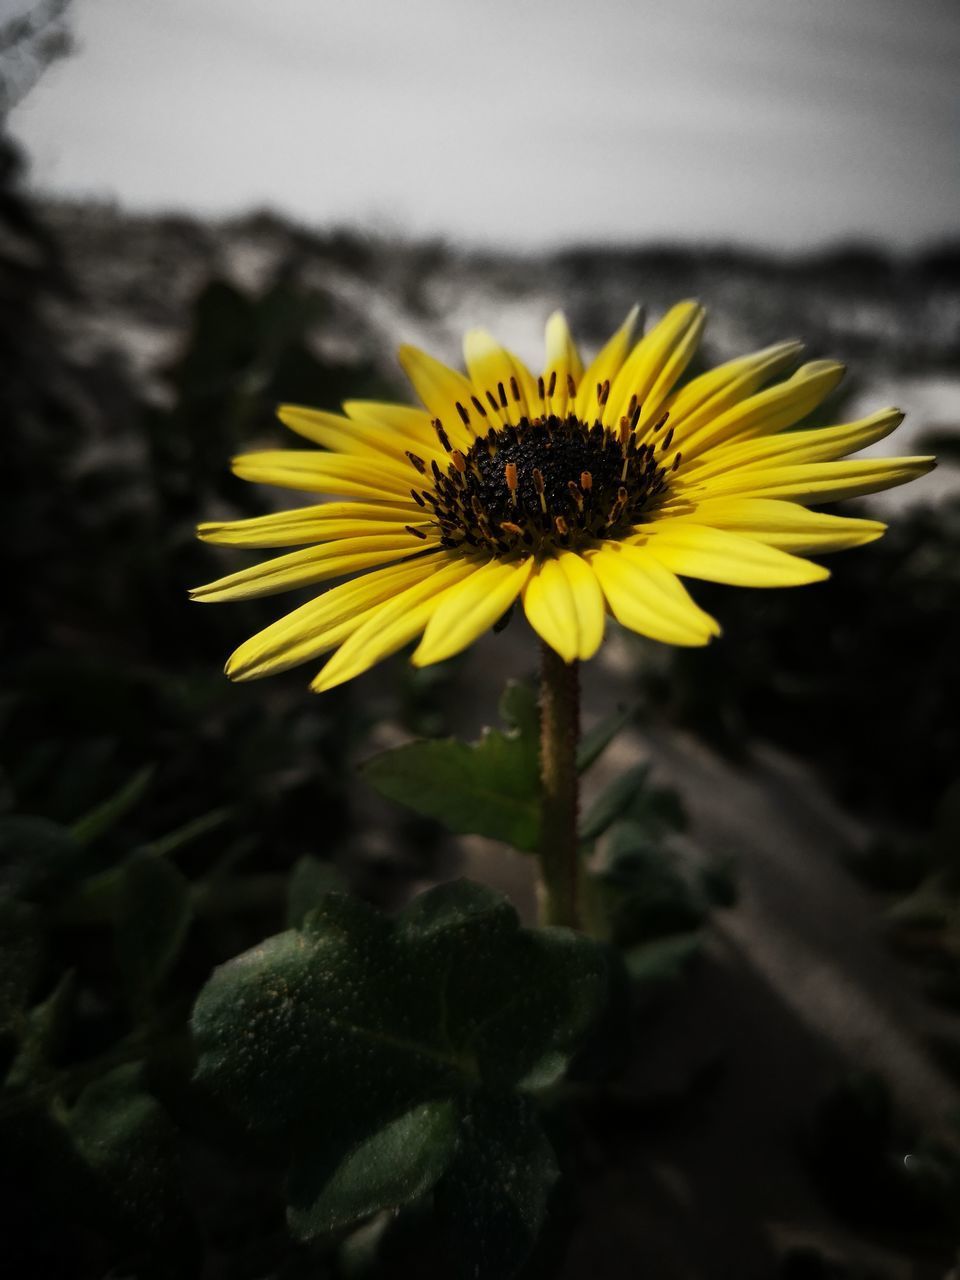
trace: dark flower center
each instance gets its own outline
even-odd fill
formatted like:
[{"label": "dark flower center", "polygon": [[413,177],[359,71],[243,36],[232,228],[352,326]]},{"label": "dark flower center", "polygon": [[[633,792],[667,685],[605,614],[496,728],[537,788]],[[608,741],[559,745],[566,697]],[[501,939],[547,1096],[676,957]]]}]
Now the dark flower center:
[{"label": "dark flower center", "polygon": [[633,432],[640,413],[637,409],[631,420],[623,419],[617,431],[596,421],[591,426],[573,415],[562,418],[552,415],[492,429],[476,439],[467,453],[452,449],[440,423],[434,425],[451,461],[445,471],[434,462],[430,472],[415,455],[410,459],[432,486],[412,492],[415,499],[433,517],[446,547],[470,546],[503,556],[517,552],[537,552],[552,548],[578,548],[606,538],[626,535],[630,528],[648,518],[680,456],[669,456],[673,430],[664,431],[666,415],[639,444]]}]

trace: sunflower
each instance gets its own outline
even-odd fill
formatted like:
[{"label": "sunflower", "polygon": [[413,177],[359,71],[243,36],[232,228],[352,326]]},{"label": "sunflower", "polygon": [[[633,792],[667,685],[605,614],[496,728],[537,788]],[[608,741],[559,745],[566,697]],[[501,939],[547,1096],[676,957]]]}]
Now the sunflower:
[{"label": "sunflower", "polygon": [[933,467],[929,457],[847,459],[895,429],[904,415],[892,408],[844,425],[793,430],[840,382],[843,366],[825,359],[797,365],[802,346],[790,341],[728,362],[677,386],[697,347],[706,316],[699,304],[682,302],[635,342],[636,308],[585,370],[562,312],[546,323],[546,367],[539,377],[482,329],[464,338],[465,376],[410,345],[400,348],[399,359],[425,409],[359,400],[343,404],[343,415],[291,405],[279,408],[280,421],[320,449],[260,451],[235,458],[234,471],[243,479],[325,495],[321,503],[249,519],[200,525],[199,536],[212,543],[249,548],[298,548],[193,590],[201,602],[244,599],[344,579],[239,646],[225,668],[231,679],[252,680],[333,653],[310,687],[323,692],[356,676],[420,636],[411,660],[417,667],[453,657],[501,619],[519,598],[532,629],[567,663],[592,657],[601,643],[608,613],[630,630],[671,645],[702,646],[721,633],[718,624],[691,599],[681,577],[751,587],[795,586],[825,579],[829,572],[801,554],[832,552],[868,543],[883,534],[883,523],[810,511],[803,505],[868,494],[911,480]]}]

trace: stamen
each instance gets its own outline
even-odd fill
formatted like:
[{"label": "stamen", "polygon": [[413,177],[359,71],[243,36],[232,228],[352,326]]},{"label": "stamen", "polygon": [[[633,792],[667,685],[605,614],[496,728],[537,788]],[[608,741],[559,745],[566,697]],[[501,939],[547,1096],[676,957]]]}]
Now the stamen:
[{"label": "stamen", "polygon": [[511,375],[510,380],[510,386],[514,401],[520,403],[521,398],[519,385],[517,379],[514,375]]},{"label": "stamen", "polygon": [[550,399],[552,399],[555,393],[557,378],[557,371],[552,369],[550,376],[547,393]]},{"label": "stamen", "polygon": [[420,539],[426,540],[427,534],[422,530],[410,525],[403,526],[407,532]]},{"label": "stamen", "polygon": [[545,401],[545,386],[543,377],[540,375],[537,380],[538,394],[540,400]]},{"label": "stamen", "polygon": [[502,381],[498,381],[497,388],[501,408],[507,408],[507,398],[505,389]]},{"label": "stamen", "polygon": [[468,412],[461,402],[457,401],[455,406],[464,425],[469,425],[470,421]]},{"label": "stamen", "polygon": [[661,445],[661,449],[664,453],[668,451],[673,440],[674,434],[674,427],[671,426],[664,437]]},{"label": "stamen", "polygon": [[[550,548],[593,546],[608,537],[619,537],[652,517],[668,487],[669,466],[665,460],[673,437],[639,442],[633,427],[640,412],[635,398],[615,425],[603,425],[601,413],[592,423],[579,420],[570,396],[576,380],[554,370],[537,381],[544,403],[535,419],[524,413],[514,422],[506,422],[500,405],[493,424],[487,420],[469,448],[449,449],[443,462],[430,461],[433,484],[421,491],[411,490],[412,499],[433,518],[410,535],[429,541],[431,525],[443,545],[502,558],[521,553],[550,554]],[[561,405],[547,398],[559,385],[558,378],[566,383]],[[609,380],[598,386],[598,400],[609,398]],[[471,407],[479,413],[476,399],[493,400],[493,392],[479,392]],[[505,381],[495,388],[508,394]],[[670,464],[679,467],[679,455]]]},{"label": "stamen", "polygon": [[471,401],[479,414],[486,419],[487,416],[487,412],[482,403],[476,395],[471,395]]},{"label": "stamen", "polygon": [[485,393],[487,397],[488,402],[495,413],[499,412],[500,407],[495,396],[493,395],[492,391],[488,389]]},{"label": "stamen", "polygon": [[610,384],[609,380],[605,380],[602,385],[598,397],[599,402],[602,407],[606,405],[609,396],[610,388]]},{"label": "stamen", "polygon": [[407,450],[406,455],[413,466],[421,475],[426,473],[426,462],[411,451]]},{"label": "stamen", "polygon": [[570,400],[574,400],[576,396],[577,390],[575,381],[572,375],[568,372],[566,376],[568,395]]},{"label": "stamen", "polygon": [[451,443],[443,426],[441,420],[438,418],[433,420],[432,424],[435,431],[442,446],[446,452],[450,452],[452,448]]}]

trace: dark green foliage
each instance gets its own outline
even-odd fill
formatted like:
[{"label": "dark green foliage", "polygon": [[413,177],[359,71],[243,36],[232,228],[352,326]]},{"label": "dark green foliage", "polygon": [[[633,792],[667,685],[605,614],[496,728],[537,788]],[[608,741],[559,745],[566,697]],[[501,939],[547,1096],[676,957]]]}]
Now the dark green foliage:
[{"label": "dark green foliage", "polygon": [[825,1198],[848,1219],[859,1224],[902,1230],[929,1230],[948,1227],[956,1231],[960,1225],[960,1157],[957,1146],[958,1128],[957,1120],[935,1141],[919,1136],[900,1122],[884,1080],[869,1073],[849,1077],[826,1098],[815,1121],[810,1138],[810,1162]]},{"label": "dark green foliage", "polygon": [[123,865],[119,893],[116,930],[117,956],[125,984],[135,1005],[147,1000],[166,977],[177,958],[183,944],[192,914],[190,886],[185,878],[171,862],[152,854],[141,853],[133,856]]},{"label": "dark green foliage", "polygon": [[42,955],[41,927],[38,912],[27,904],[3,896],[0,900],[0,1033],[5,1033],[14,1026],[28,1002],[38,976]]},{"label": "dark green foliage", "polygon": [[580,773],[586,772],[600,757],[616,736],[629,722],[634,713],[634,709],[621,709],[598,722],[594,728],[582,736],[577,753],[577,766]]},{"label": "dark green foliage", "polygon": [[526,931],[502,897],[468,882],[457,882],[420,895],[394,922],[345,896],[332,894],[295,930],[276,936],[219,969],[201,993],[192,1019],[198,1055],[197,1081],[253,1129],[279,1142],[291,1155],[290,1218],[293,1231],[308,1238],[355,1225],[378,1210],[397,1207],[436,1189],[437,1210],[447,1218],[467,1275],[511,1276],[534,1245],[558,1169],[531,1103],[515,1091],[549,1061],[554,1079],[557,1059],[569,1059],[599,1017],[607,1000],[610,959],[604,947],[569,931]]},{"label": "dark green foliage", "polygon": [[329,1152],[310,1152],[299,1158],[291,1175],[289,1221],[294,1235],[307,1240],[353,1227],[386,1207],[401,1207],[429,1193],[447,1169],[457,1147],[458,1115],[451,1099],[420,1103],[360,1141],[338,1159],[331,1160]]},{"label": "dark green foliage", "polygon": [[463,1114],[460,1143],[448,1173],[437,1188],[437,1203],[462,1259],[462,1275],[487,1280],[509,1277],[533,1250],[546,1214],[548,1199],[560,1170],[532,1106],[524,1097],[480,1096],[472,1100]]},{"label": "dark green foliage", "polygon": [[[929,995],[949,1009],[960,1010],[960,779],[948,787],[934,810],[930,830],[925,838],[879,839],[850,860],[853,869],[870,884],[888,894],[888,904],[884,919],[888,937],[897,951],[917,966]],[[956,1067],[951,1058],[947,1065]]]},{"label": "dark green foliage", "polygon": [[74,1150],[90,1177],[89,1195],[98,1213],[113,1219],[124,1235],[143,1247],[160,1250],[175,1257],[189,1251],[194,1231],[185,1207],[176,1129],[166,1112],[141,1085],[139,1068],[131,1064],[114,1069],[84,1089],[66,1117],[65,1126]]}]

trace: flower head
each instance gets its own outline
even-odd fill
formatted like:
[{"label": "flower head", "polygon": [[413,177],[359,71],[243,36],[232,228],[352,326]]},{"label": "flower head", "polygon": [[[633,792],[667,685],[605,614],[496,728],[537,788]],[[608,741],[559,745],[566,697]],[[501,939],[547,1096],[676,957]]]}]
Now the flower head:
[{"label": "flower head", "polygon": [[268,451],[237,457],[233,469],[245,479],[328,495],[336,500],[250,519],[201,525],[199,534],[208,541],[239,547],[299,548],[194,590],[194,599],[238,600],[346,578],[239,646],[226,669],[234,679],[254,679],[333,652],[311,687],[325,691],[361,673],[420,635],[412,660],[419,666],[451,657],[492,627],[519,598],[532,628],[568,662],[593,656],[602,641],[607,613],[634,631],[668,644],[703,645],[720,629],[691,599],[680,577],[756,587],[801,585],[828,577],[827,571],[801,554],[837,551],[873,541],[885,530],[880,522],[809,511],[804,505],[876,492],[920,476],[934,465],[930,457],[848,459],[849,455],[889,434],[903,419],[898,409],[884,409],[852,424],[792,431],[841,381],[843,366],[826,360],[797,365],[801,345],[789,342],[728,362],[677,387],[704,328],[703,308],[684,301],[635,342],[636,309],[585,370],[562,313],[547,321],[545,371],[537,377],[481,329],[466,334],[466,377],[411,346],[400,349],[400,360],[425,408],[348,401],[342,415],[294,406],[281,406],[280,419],[320,449]]}]

